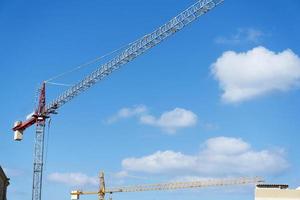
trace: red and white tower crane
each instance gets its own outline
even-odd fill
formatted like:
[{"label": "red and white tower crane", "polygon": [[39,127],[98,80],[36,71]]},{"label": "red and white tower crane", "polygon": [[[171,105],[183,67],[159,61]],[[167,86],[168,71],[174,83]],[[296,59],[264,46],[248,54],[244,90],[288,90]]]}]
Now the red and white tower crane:
[{"label": "red and white tower crane", "polygon": [[15,134],[14,139],[18,141],[22,140],[24,131],[30,126],[35,125],[36,129],[34,153],[33,182],[32,195],[32,200],[41,200],[43,165],[44,137],[44,133],[46,121],[49,116],[54,113],[63,105],[109,75],[120,67],[136,58],[178,31],[182,29],[201,16],[214,8],[224,0],[198,0],[197,2],[157,29],[132,43],[123,51],[118,55],[106,63],[102,65],[96,70],[79,82],[65,91],[49,104],[46,104],[46,94],[45,82],[43,82],[41,88],[40,88],[39,103],[34,113],[28,120],[15,122],[13,129]]}]

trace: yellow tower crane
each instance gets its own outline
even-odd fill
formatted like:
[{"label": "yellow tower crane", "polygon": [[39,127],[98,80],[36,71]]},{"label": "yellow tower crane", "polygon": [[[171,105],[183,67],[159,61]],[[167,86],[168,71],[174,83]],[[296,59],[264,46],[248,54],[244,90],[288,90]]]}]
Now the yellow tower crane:
[{"label": "yellow tower crane", "polygon": [[77,190],[71,191],[71,200],[79,200],[80,195],[98,195],[99,200],[104,200],[106,194],[111,194],[121,192],[142,192],[146,191],[167,190],[172,190],[192,188],[213,187],[239,185],[256,184],[264,182],[263,178],[257,177],[249,178],[245,177],[241,178],[235,178],[217,179],[205,180],[201,181],[179,182],[160,183],[156,184],[147,184],[131,186],[125,186],[109,188],[105,188],[104,172],[100,172],[99,180],[100,184],[99,191],[85,191]]}]

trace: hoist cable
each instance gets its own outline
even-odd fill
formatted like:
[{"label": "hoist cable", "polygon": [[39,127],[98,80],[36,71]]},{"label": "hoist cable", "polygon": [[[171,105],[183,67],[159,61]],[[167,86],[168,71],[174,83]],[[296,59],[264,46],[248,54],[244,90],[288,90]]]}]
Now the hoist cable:
[{"label": "hoist cable", "polygon": [[64,86],[69,87],[73,86],[73,84],[68,84],[53,82],[48,82],[50,81],[46,82],[47,84],[60,86]]},{"label": "hoist cable", "polygon": [[52,77],[45,81],[46,83],[54,80],[61,77],[76,71],[84,67],[88,66],[97,62],[102,59],[115,53],[119,51],[132,44],[133,43],[128,43],[130,44],[127,44],[115,50],[94,59],[85,63],[79,65],[72,69],[57,75],[53,77]]}]

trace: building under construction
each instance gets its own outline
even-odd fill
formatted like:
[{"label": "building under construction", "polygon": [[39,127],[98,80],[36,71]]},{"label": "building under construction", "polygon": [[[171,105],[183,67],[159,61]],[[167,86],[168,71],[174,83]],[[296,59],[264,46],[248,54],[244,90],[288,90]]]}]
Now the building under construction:
[{"label": "building under construction", "polygon": [[0,167],[0,200],[7,200],[6,193],[7,195],[7,188],[9,184],[9,179],[4,172],[1,166]]},{"label": "building under construction", "polygon": [[255,200],[300,200],[300,189],[290,189],[289,190],[288,185],[268,184],[260,184],[256,186],[255,193]]}]

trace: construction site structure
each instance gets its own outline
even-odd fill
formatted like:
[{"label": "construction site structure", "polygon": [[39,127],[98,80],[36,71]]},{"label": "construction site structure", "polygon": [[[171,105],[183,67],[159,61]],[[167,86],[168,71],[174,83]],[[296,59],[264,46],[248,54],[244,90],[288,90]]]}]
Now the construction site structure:
[{"label": "construction site structure", "polygon": [[9,180],[10,180],[5,173],[1,166],[0,167],[0,200],[7,200],[7,187],[8,187],[10,183]]},{"label": "construction site structure", "polygon": [[300,189],[289,189],[289,186],[285,184],[260,184],[256,186],[255,193],[255,200],[300,200]]},{"label": "construction site structure", "polygon": [[36,131],[34,147],[33,181],[32,194],[32,200],[40,200],[41,198],[43,170],[44,140],[44,136],[46,120],[50,117],[51,114],[56,114],[58,109],[63,105],[86,90],[118,69],[125,64],[131,61],[166,39],[200,17],[220,4],[224,0],[198,0],[198,1],[162,26],[132,43],[130,43],[126,49],[109,61],[101,66],[89,75],[84,78],[83,80],[72,86],[60,95],[49,104],[46,105],[46,89],[45,87],[46,81],[42,83],[39,98],[39,103],[33,114],[31,114],[27,120],[14,122],[13,132],[14,130],[14,139],[18,141],[22,141],[24,131],[29,127],[36,124]]},{"label": "construction site structure", "polygon": [[263,178],[258,177],[250,178],[238,178],[216,179],[204,180],[200,181],[180,182],[159,183],[157,184],[147,184],[131,186],[126,186],[107,188],[105,186],[104,172],[100,172],[99,179],[99,190],[93,192],[77,190],[71,191],[71,200],[79,200],[80,195],[98,195],[99,200],[105,200],[105,195],[110,194],[122,192],[135,192],[154,191],[161,190],[159,191],[170,190],[184,189],[193,188],[213,187],[230,186],[237,185],[256,184],[264,182]]}]

